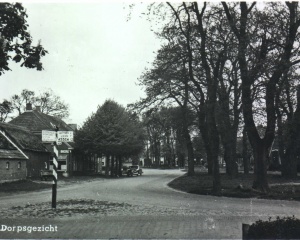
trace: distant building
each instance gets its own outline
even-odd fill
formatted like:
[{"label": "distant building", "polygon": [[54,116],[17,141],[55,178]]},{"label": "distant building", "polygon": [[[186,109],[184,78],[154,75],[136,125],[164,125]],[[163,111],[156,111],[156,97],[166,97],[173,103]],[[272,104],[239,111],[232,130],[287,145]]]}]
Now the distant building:
[{"label": "distant building", "polygon": [[[56,117],[45,114],[41,112],[39,107],[33,110],[31,104],[27,104],[26,111],[17,117],[10,121],[10,123],[15,125],[24,127],[28,129],[37,136],[38,136],[41,141],[42,137],[42,131],[45,130],[54,131],[57,126],[60,131],[73,131],[77,128],[76,124],[67,125],[63,120]],[[73,143],[63,143],[58,146],[59,155],[58,156],[58,172],[72,172],[74,168],[72,158]],[[48,151],[52,152],[53,147],[52,147],[51,143],[44,143]],[[53,167],[53,163],[51,159],[50,164],[50,169],[54,168]]]},{"label": "distant building", "polygon": [[26,128],[5,123],[0,123],[0,181],[11,181],[23,179],[27,177],[40,177],[40,170],[47,169],[49,168],[49,162],[51,154],[46,148],[43,144],[40,139],[27,129]]}]

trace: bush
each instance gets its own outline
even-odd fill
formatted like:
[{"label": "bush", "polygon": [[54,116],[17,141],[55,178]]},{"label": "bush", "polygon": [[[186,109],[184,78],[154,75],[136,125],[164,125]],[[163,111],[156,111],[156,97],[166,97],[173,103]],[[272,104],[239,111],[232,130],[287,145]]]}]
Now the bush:
[{"label": "bush", "polygon": [[299,239],[300,235],[300,220],[295,218],[294,216],[292,217],[285,217],[283,218],[277,217],[275,221],[271,221],[271,218],[269,218],[269,221],[264,221],[260,220],[256,222],[249,227],[249,230],[246,238],[249,239]]}]

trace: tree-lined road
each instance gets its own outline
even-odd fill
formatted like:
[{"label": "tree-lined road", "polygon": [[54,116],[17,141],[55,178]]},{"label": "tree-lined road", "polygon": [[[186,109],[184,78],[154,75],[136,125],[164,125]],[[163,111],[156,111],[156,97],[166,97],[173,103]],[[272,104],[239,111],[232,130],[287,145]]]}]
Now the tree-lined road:
[{"label": "tree-lined road", "polygon": [[[67,199],[79,199],[83,198],[120,203],[127,203],[135,206],[135,212],[115,212],[106,216],[88,216],[80,217],[76,216],[62,219],[26,219],[26,224],[49,223],[58,224],[60,231],[46,235],[39,233],[23,236],[32,238],[45,237],[74,238],[197,238],[213,237],[218,238],[241,238],[241,229],[242,223],[250,223],[259,219],[266,219],[271,216],[293,216],[300,217],[300,202],[256,199],[240,199],[197,195],[184,193],[170,189],[166,184],[184,173],[180,170],[160,170],[144,169],[144,176],[115,179],[102,179],[58,188],[58,200]],[[48,201],[50,208],[51,190],[0,197],[0,208],[6,208],[14,206],[21,206],[27,203],[38,203]],[[24,219],[14,219],[14,224],[24,224]],[[9,223],[9,219],[2,219],[0,224]],[[7,237],[20,237],[20,235],[3,235]],[[56,208],[59,209],[59,203]]]}]

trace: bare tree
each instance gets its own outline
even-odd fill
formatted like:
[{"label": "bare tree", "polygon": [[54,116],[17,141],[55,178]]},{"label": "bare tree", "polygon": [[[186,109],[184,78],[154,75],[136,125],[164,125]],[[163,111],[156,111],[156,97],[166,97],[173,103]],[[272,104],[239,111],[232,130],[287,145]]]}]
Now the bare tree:
[{"label": "bare tree", "polygon": [[54,116],[61,118],[65,118],[69,116],[69,106],[57,95],[53,92],[54,91],[50,89],[46,91],[41,93],[40,95],[35,98],[33,104],[40,107],[41,112]]},{"label": "bare tree", "polygon": [[[267,178],[267,160],[269,151],[274,139],[276,122],[275,107],[275,99],[276,85],[284,73],[291,67],[293,59],[293,47],[297,37],[297,31],[300,24],[300,20],[298,14],[298,2],[286,2],[286,7],[280,3],[268,3],[269,10],[264,11],[260,11],[255,8],[256,3],[239,2],[239,10],[222,1],[223,7],[227,17],[230,26],[238,41],[238,60],[241,73],[243,114],[248,137],[254,152],[255,167],[255,178],[252,187],[267,192],[269,188]],[[253,108],[252,89],[256,81],[263,81],[265,86],[265,108],[267,120],[265,134],[261,138],[255,124]],[[276,27],[272,22],[281,21],[280,27]]]},{"label": "bare tree", "polygon": [[65,118],[69,116],[69,108],[68,104],[64,103],[64,101],[50,89],[43,92],[36,96],[36,93],[27,89],[23,89],[20,95],[13,95],[11,99],[12,107],[12,109],[17,111],[19,115],[23,113],[25,110],[28,103],[32,104],[35,107],[39,107],[40,111],[43,113],[58,117],[59,118]]}]

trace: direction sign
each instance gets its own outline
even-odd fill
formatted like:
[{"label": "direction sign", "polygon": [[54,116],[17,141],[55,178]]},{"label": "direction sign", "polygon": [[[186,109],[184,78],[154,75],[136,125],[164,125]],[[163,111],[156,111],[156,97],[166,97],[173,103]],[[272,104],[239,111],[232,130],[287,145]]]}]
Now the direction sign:
[{"label": "direction sign", "polygon": [[56,133],[57,132],[53,131],[42,130],[42,141],[45,142],[52,142],[56,141]]},{"label": "direction sign", "polygon": [[60,142],[73,142],[73,131],[58,131],[57,133],[58,135],[57,138],[58,136],[57,141]]}]

